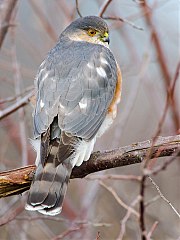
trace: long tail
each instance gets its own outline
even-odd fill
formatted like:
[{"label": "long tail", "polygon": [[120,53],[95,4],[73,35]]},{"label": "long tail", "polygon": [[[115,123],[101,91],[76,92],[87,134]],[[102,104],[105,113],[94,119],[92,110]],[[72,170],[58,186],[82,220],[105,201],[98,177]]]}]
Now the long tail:
[{"label": "long tail", "polygon": [[72,159],[74,155],[74,150],[73,145],[69,144],[69,138],[67,136],[63,138],[61,132],[61,140],[58,138],[51,139],[50,129],[45,135],[41,137],[41,151],[40,155],[41,160],[37,168],[33,182],[30,189],[26,207],[27,210],[39,211],[41,213],[48,215],[55,215],[60,213],[62,209],[62,205],[64,197],[66,193],[67,187],[72,169],[73,168],[72,163]]}]

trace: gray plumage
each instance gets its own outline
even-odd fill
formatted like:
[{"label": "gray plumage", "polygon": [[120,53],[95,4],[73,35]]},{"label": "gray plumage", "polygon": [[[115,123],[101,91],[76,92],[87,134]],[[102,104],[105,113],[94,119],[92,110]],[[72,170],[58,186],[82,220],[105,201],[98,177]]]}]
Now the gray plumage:
[{"label": "gray plumage", "polygon": [[[94,130],[99,123],[104,118],[110,103],[111,102],[116,84],[116,64],[113,56],[110,50],[101,45],[97,45],[85,42],[79,42],[71,41],[71,43],[68,42],[68,49],[66,46],[67,42],[60,41],[55,48],[51,50],[48,56],[44,61],[39,69],[37,87],[39,89],[37,99],[37,105],[34,117],[34,134],[37,137],[47,129],[53,121],[54,117],[58,114],[58,120],[60,128],[65,131],[69,132],[73,135],[88,139],[92,138],[96,134],[96,130]],[[98,74],[96,68],[100,67],[100,59],[101,57],[105,58],[109,65],[103,65],[107,77],[103,77]],[[87,107],[84,112],[80,109],[79,102],[83,100],[87,102]],[[41,100],[45,105],[42,109],[40,104]],[[90,134],[86,134],[87,126],[90,130]],[[88,64],[94,68],[90,69],[87,65]]]},{"label": "gray plumage", "polygon": [[[75,163],[73,161],[76,155],[76,149],[82,141],[91,141],[96,135],[106,116],[110,104],[113,98],[117,80],[117,69],[115,60],[110,50],[102,45],[92,43],[83,41],[75,41],[70,39],[70,35],[80,29],[91,27],[106,31],[108,30],[106,23],[101,19],[97,17],[87,17],[75,21],[62,33],[56,46],[50,51],[40,67],[36,77],[37,101],[33,117],[34,129],[34,136],[41,139],[40,155],[41,156],[27,202],[27,209],[34,210],[47,214],[54,215],[61,211],[61,207],[66,190],[70,175]],[[105,59],[104,63],[100,59]]]}]

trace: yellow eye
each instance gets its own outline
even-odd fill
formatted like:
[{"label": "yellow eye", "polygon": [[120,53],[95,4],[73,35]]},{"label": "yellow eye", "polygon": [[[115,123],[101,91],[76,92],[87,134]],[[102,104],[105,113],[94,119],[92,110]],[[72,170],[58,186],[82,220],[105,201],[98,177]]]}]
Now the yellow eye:
[{"label": "yellow eye", "polygon": [[93,29],[89,29],[87,33],[88,33],[89,36],[94,37],[92,36],[96,35],[97,31]]}]

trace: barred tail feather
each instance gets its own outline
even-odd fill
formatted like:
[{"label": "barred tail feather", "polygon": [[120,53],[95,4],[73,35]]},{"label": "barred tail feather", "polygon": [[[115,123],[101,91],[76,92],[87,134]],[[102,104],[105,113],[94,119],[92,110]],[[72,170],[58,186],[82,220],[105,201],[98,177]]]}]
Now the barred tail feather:
[{"label": "barred tail feather", "polygon": [[35,211],[36,210],[44,214],[51,215],[55,215],[61,212],[63,200],[66,193],[68,183],[69,179],[72,169],[71,164],[67,164],[63,162],[56,167],[54,167],[52,163],[47,163],[45,167],[39,166],[33,183],[30,189],[29,196],[27,202],[26,209],[29,210]]},{"label": "barred tail feather", "polygon": [[39,148],[34,147],[37,151],[37,160],[40,158],[40,161],[36,161],[38,164],[36,172],[30,189],[26,207],[27,210],[38,211],[41,213],[48,215],[56,215],[60,213],[62,209],[63,200],[65,196],[68,184],[72,169],[75,165],[79,166],[84,161],[88,160],[92,151],[95,142],[95,138],[88,142],[83,140],[79,138],[66,133],[62,131],[58,136],[54,134],[55,132],[56,122],[53,122],[52,126],[43,134],[41,136],[40,144],[38,144]]},{"label": "barred tail feather", "polygon": [[72,164],[72,160],[74,157],[73,148],[69,145],[64,145],[61,140],[61,143],[58,138],[52,139],[49,138],[48,132],[43,137],[42,135],[41,140],[40,161],[37,167],[37,169],[30,189],[26,207],[27,210],[38,211],[41,213],[48,215],[56,215],[61,212],[62,208],[63,200],[66,193],[67,187],[73,166]]},{"label": "barred tail feather", "polygon": [[59,164],[56,168],[51,163],[47,163],[43,169],[41,165],[38,167],[36,175],[33,183],[30,189],[29,196],[27,202],[26,209],[35,211],[36,210],[44,214],[49,215],[55,215],[61,212],[63,200],[66,193],[68,183],[69,179],[72,169],[72,167],[67,168],[67,164],[63,163]]}]

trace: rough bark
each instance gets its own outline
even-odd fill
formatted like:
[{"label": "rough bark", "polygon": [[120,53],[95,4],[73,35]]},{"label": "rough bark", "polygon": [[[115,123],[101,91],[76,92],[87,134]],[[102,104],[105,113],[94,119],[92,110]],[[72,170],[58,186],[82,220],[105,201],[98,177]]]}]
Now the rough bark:
[{"label": "rough bark", "polygon": [[[176,153],[179,157],[180,143],[180,135],[175,135],[177,136],[159,137],[153,147],[152,145],[152,140],[150,140],[133,144],[113,150],[109,151],[101,152],[94,152],[88,161],[83,163],[80,167],[75,167],[71,175],[71,178],[82,178],[91,173],[92,173],[112,168],[120,167],[129,165],[134,164],[140,163],[148,158],[150,159],[163,157],[166,156],[172,156]],[[22,193],[30,188],[31,182],[36,169],[36,165],[30,165],[28,166],[0,173],[0,198],[8,196]]]}]

